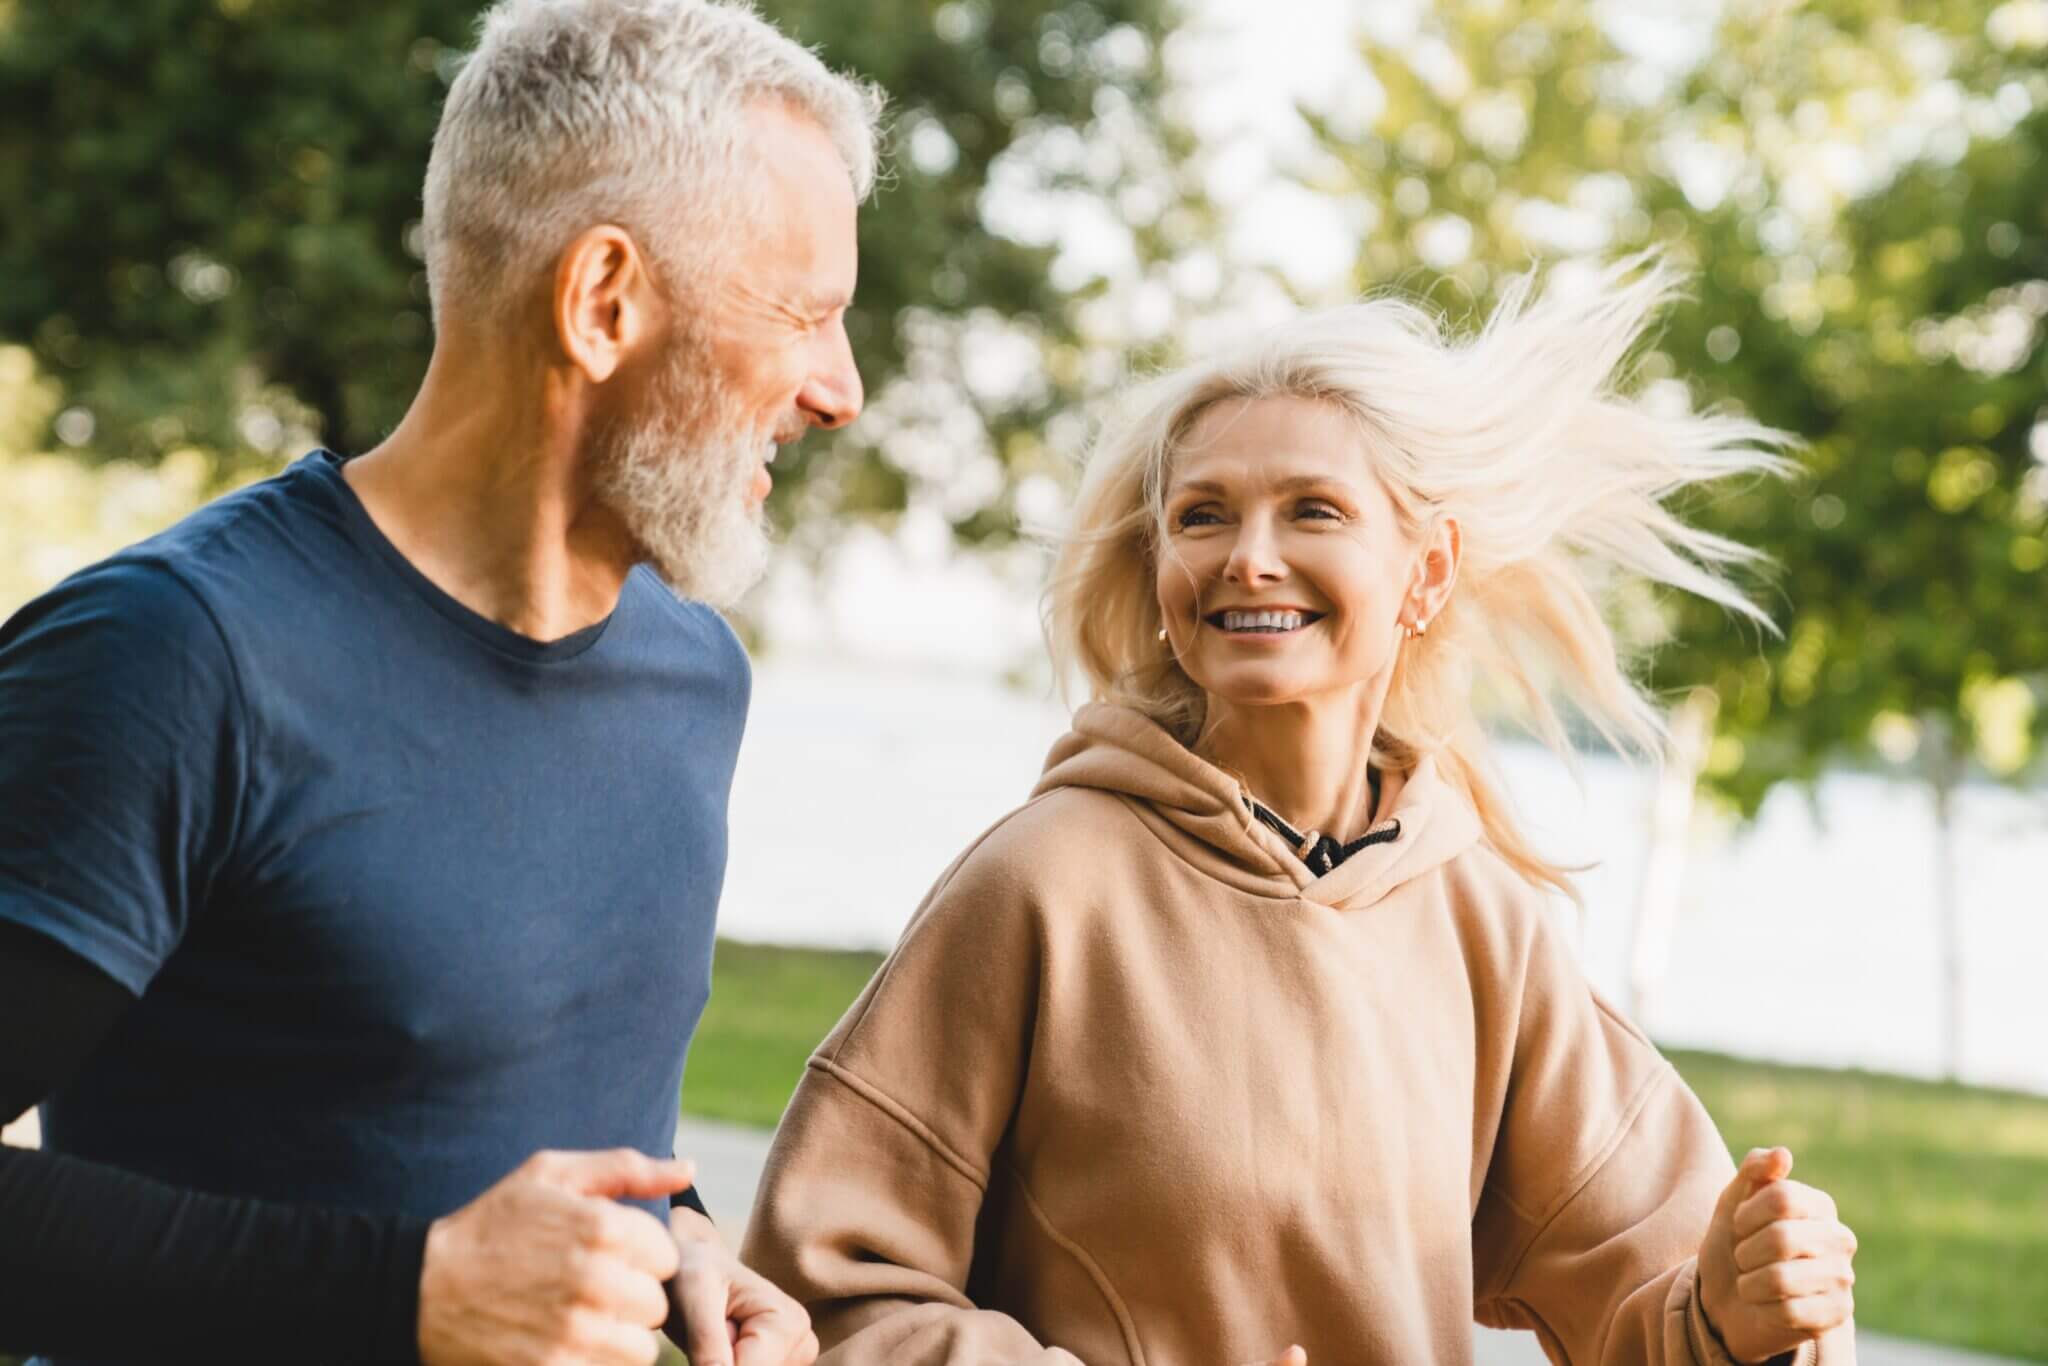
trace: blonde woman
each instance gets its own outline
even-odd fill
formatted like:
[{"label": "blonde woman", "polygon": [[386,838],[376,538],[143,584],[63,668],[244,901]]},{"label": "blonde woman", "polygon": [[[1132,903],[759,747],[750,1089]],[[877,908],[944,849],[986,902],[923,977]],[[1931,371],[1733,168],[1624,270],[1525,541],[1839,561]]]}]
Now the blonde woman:
[{"label": "blonde woman", "polygon": [[1737,1171],[1703,1108],[1644,1036],[1588,989],[1560,932],[1553,896],[1569,882],[1519,831],[1488,766],[1473,694],[1518,699],[1537,732],[1562,745],[1559,697],[1619,741],[1655,746],[1657,715],[1628,679],[1600,609],[1603,584],[1631,575],[1757,614],[1723,573],[1745,551],[1678,521],[1664,503],[1688,486],[1778,467],[1770,433],[1733,417],[1672,414],[1620,396],[1613,377],[1671,286],[1656,264],[1635,263],[1569,295],[1517,287],[1478,337],[1455,343],[1418,308],[1381,300],[1306,317],[1149,385],[1099,444],[1049,598],[1051,643],[1093,690],[1031,796],[947,869],[885,966],[813,1059],[776,1139],[745,1259],[807,1304],[828,1363],[1227,1366],[1252,1361],[1463,1363],[1472,1359],[1471,1320],[1533,1330],[1554,1362],[1642,1365],[1853,1359],[1851,1235],[1825,1194],[1790,1180],[1785,1149],[1752,1152]]}]

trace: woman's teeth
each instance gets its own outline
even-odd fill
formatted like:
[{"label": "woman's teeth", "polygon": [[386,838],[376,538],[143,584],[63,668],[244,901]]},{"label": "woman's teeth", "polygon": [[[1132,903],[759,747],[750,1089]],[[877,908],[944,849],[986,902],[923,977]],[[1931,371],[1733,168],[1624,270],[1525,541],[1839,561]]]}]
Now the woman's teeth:
[{"label": "woman's teeth", "polygon": [[1291,611],[1281,612],[1265,611],[1259,612],[1225,611],[1222,615],[1223,630],[1234,632],[1262,632],[1281,633],[1300,629],[1308,623],[1307,614]]}]

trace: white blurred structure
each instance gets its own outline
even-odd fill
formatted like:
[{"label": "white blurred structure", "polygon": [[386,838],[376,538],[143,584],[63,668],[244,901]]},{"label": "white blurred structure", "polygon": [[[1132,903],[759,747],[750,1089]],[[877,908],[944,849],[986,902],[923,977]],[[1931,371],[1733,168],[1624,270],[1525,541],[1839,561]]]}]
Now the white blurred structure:
[{"label": "white blurred structure", "polygon": [[[975,835],[1025,798],[1066,715],[1052,700],[1020,694],[980,675],[774,656],[760,669],[733,801],[732,856],[722,911],[722,933],[743,940],[882,948],[891,944],[933,880]],[[1849,773],[1824,781],[1815,804],[1791,789],[1773,794],[1755,828],[1737,831],[1696,820],[1665,974],[1644,1024],[1662,1041],[1766,1058],[1934,1075],[1941,1065],[1940,967],[1933,909],[1934,845],[1928,796],[1920,786]],[[2048,960],[2048,826],[2041,801],[1997,789],[1967,788],[1959,798],[1965,977],[1965,1080],[2048,1093],[2048,994],[2038,989],[2039,964]],[[1602,756],[1586,759],[1582,787],[1542,750],[1508,745],[1501,759],[1525,820],[1557,855],[1599,865],[1581,877],[1588,907],[1578,929],[1587,973],[1614,1001],[1624,1001],[1653,795],[1650,774]]]}]

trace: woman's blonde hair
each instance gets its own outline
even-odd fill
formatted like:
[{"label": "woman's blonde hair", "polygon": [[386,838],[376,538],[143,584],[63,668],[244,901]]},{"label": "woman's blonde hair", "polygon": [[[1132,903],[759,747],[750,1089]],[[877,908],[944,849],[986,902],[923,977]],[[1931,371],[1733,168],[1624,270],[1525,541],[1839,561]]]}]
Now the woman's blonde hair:
[{"label": "woman's blonde hair", "polygon": [[1739,416],[1649,404],[1623,393],[1625,363],[1678,280],[1656,257],[1638,257],[1600,269],[1584,288],[1537,290],[1533,274],[1513,280],[1481,331],[1454,339],[1440,313],[1387,297],[1307,314],[1135,389],[1100,435],[1082,485],[1073,533],[1061,544],[1046,602],[1046,628],[1058,677],[1085,676],[1094,697],[1140,709],[1191,745],[1201,733],[1207,699],[1160,638],[1155,559],[1166,542],[1165,496],[1176,451],[1201,414],[1220,401],[1290,396],[1330,403],[1355,420],[1375,469],[1411,535],[1446,513],[1462,524],[1463,554],[1456,589],[1426,634],[1400,648],[1370,761],[1403,772],[1427,755],[1476,808],[1492,848],[1532,883],[1574,894],[1565,868],[1541,857],[1519,831],[1487,760],[1474,689],[1503,701],[1534,735],[1569,757],[1562,700],[1618,749],[1661,754],[1663,717],[1626,670],[1601,605],[1622,577],[1681,588],[1771,628],[1726,571],[1759,556],[1748,547],[1683,523],[1665,504],[1690,485],[1788,469],[1783,435]]}]

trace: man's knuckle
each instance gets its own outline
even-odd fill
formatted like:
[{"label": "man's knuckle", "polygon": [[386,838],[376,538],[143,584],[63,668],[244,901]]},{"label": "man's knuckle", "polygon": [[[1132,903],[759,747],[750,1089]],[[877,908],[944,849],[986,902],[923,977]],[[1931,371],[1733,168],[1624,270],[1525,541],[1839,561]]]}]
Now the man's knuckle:
[{"label": "man's knuckle", "polygon": [[585,1248],[593,1248],[604,1245],[607,1240],[607,1208],[602,1202],[586,1200],[576,1202],[569,1217],[571,1235],[579,1245]]}]

